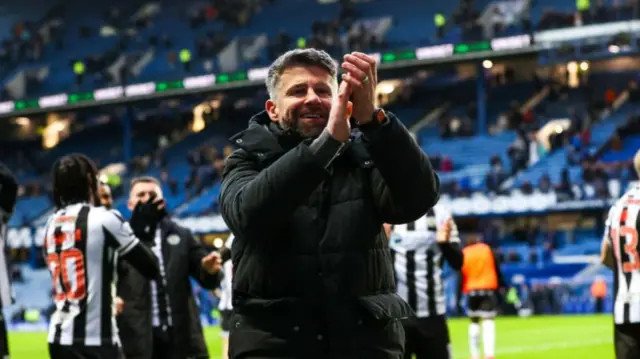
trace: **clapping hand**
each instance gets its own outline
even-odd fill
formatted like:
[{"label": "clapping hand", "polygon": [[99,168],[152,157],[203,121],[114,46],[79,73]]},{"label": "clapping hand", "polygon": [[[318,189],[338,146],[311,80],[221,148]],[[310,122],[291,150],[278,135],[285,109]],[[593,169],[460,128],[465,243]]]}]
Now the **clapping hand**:
[{"label": "clapping hand", "polygon": [[327,130],[333,138],[341,142],[346,142],[349,138],[351,129],[349,120],[353,106],[349,99],[351,92],[351,85],[346,81],[342,81],[339,86],[338,95],[334,97],[327,124]]},{"label": "clapping hand", "polygon": [[346,72],[342,76],[342,80],[348,82],[352,89],[353,112],[352,117],[360,124],[365,124],[371,121],[374,111],[375,91],[377,84],[377,65],[374,58],[361,52],[354,52],[344,55],[341,67]]}]

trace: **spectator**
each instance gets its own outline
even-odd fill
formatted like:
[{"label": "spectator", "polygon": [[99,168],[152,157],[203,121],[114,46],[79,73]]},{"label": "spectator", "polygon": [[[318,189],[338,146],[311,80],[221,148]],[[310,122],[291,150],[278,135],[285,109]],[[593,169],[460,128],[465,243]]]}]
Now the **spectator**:
[{"label": "spectator", "polygon": [[607,175],[603,176],[596,174],[596,178],[593,185],[594,187],[595,193],[595,197],[598,199],[606,199],[610,198],[610,192],[609,194],[608,184],[606,178],[605,180],[606,176]]},{"label": "spectator", "polygon": [[604,97],[604,102],[607,107],[607,108],[611,108],[615,101],[617,97],[616,91],[613,88],[609,87],[605,90]]},{"label": "spectator", "polygon": [[528,163],[529,157],[528,140],[523,130],[518,130],[516,139],[509,147],[507,154],[510,159],[511,163],[511,173],[512,175],[522,169],[526,168]]},{"label": "spectator", "polygon": [[524,181],[520,187],[521,192],[524,194],[529,195],[533,193],[533,187],[530,181]]},{"label": "spectator", "polygon": [[439,170],[442,172],[449,172],[453,171],[453,167],[454,167],[452,159],[448,156],[443,156],[441,161],[440,164]]},{"label": "spectator", "polygon": [[538,185],[538,189],[543,193],[549,193],[551,189],[551,181],[549,175],[545,173],[539,180]]},{"label": "spectator", "polygon": [[577,148],[573,145],[570,145],[567,149],[567,160],[568,164],[574,166],[580,164],[580,163],[582,159],[582,152]]},{"label": "spectator", "polygon": [[496,193],[500,192],[499,187],[507,178],[507,175],[503,168],[503,164],[501,158],[497,155],[493,155],[490,161],[491,168],[485,178],[485,182],[487,189],[491,192]]},{"label": "spectator", "polygon": [[569,171],[567,168],[564,168],[561,173],[561,178],[560,182],[556,187],[556,192],[559,201],[574,200],[575,196],[573,192],[572,185],[570,180]]}]

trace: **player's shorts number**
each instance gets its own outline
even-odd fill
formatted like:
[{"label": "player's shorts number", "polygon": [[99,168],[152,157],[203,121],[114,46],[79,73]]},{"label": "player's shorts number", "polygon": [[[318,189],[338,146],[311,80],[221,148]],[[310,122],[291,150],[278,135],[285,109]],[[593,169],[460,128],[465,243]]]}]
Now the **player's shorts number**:
[{"label": "player's shorts number", "polygon": [[84,257],[81,251],[76,248],[71,248],[61,252],[60,254],[54,253],[48,254],[46,259],[52,275],[54,288],[58,288],[56,285],[60,279],[62,283],[62,291],[56,290],[55,301],[70,300],[80,300],[86,297],[86,291],[85,268]]},{"label": "player's shorts number", "polygon": [[611,238],[614,245],[620,243],[620,236],[629,236],[631,240],[627,243],[624,244],[624,250],[625,252],[631,260],[629,261],[622,262],[622,268],[625,273],[628,273],[640,269],[640,256],[638,252],[638,232],[636,228],[625,226],[619,228],[619,232],[615,229],[611,229]]}]

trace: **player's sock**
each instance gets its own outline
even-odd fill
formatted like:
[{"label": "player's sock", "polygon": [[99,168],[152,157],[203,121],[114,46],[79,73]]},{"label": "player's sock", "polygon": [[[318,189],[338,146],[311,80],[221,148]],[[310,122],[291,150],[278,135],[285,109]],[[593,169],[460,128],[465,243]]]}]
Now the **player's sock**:
[{"label": "player's sock", "polygon": [[485,358],[494,358],[495,354],[495,323],[494,319],[484,319],[482,322],[482,328],[483,342]]},{"label": "player's sock", "polygon": [[471,357],[473,359],[478,359],[480,356],[480,342],[479,344],[480,338],[480,323],[470,323],[468,332],[469,338],[469,345]]}]

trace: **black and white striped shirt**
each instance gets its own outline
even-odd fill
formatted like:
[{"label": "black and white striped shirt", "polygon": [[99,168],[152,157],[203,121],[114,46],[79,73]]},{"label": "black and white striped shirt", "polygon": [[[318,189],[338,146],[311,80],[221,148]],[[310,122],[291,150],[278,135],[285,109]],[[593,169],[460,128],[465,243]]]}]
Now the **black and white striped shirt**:
[{"label": "black and white striped shirt", "polygon": [[[218,309],[222,311],[225,310],[233,310],[232,295],[232,284],[233,266],[231,258],[223,262],[223,272],[224,276],[221,282],[220,294],[220,299]],[[225,245],[230,251],[235,237],[232,233],[225,242]]]},{"label": "black and white striped shirt", "polygon": [[0,218],[0,308],[8,306],[12,303],[11,296],[11,287],[8,272],[8,264],[7,259],[5,254],[5,250],[8,227],[6,223]]},{"label": "black and white striped shirt", "polygon": [[52,276],[56,309],[51,318],[47,342],[62,345],[100,346],[100,345],[119,344],[118,330],[115,322],[113,300],[115,293],[116,271],[117,257],[125,254],[135,247],[139,241],[134,235],[129,225],[116,212],[100,207],[94,207],[85,203],[70,205],[54,213],[48,220],[45,233],[45,251],[47,264]]},{"label": "black and white striped shirt", "polygon": [[397,287],[397,292],[411,307],[416,313],[418,317],[426,317],[446,314],[446,307],[442,277],[442,265],[445,258],[454,269],[458,270],[462,264],[462,255],[457,227],[453,226],[450,242],[445,244],[438,244],[436,240],[436,231],[452,217],[449,212],[440,205],[436,205],[426,215],[411,223],[394,226],[390,239],[390,247],[394,263]]},{"label": "black and white striped shirt", "polygon": [[640,228],[640,185],[636,185],[623,195],[610,209],[606,223],[604,240],[610,242],[615,261],[614,274],[614,289],[615,293],[614,312],[614,320],[616,324],[635,323],[640,323],[640,261],[638,235]]}]

